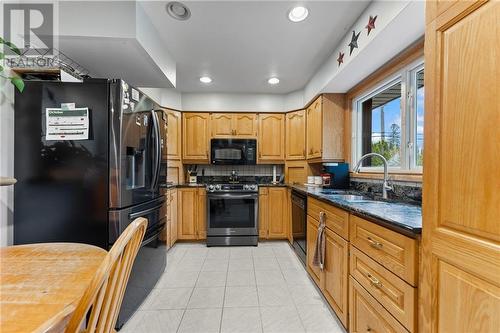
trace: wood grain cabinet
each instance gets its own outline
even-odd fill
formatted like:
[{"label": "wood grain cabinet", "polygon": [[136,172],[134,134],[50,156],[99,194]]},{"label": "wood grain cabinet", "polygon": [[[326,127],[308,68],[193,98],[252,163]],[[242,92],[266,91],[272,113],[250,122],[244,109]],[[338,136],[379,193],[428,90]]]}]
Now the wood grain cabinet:
[{"label": "wood grain cabinet", "polygon": [[225,113],[213,113],[211,116],[211,138],[229,138],[233,137],[248,138],[257,138],[257,115],[252,113],[243,113],[239,114]]},{"label": "wood grain cabinet", "polygon": [[306,110],[306,122],[307,126],[306,145],[306,157],[310,162],[333,161],[344,161],[344,124],[345,98],[345,94],[325,94],[318,97]]},{"label": "wood grain cabinet", "polygon": [[259,190],[259,237],[265,239],[288,239],[288,205],[287,196],[288,192],[286,187],[261,187]]},{"label": "wood grain cabinet", "polygon": [[428,1],[426,5],[427,24],[425,34],[425,133],[423,197],[422,272],[420,288],[420,332],[498,332],[500,325],[500,202],[498,157],[500,148],[499,114],[500,96],[499,91],[500,61],[500,1]]},{"label": "wood grain cabinet", "polygon": [[259,114],[258,143],[258,163],[284,163],[285,157],[285,116],[282,112],[281,114]]},{"label": "wood grain cabinet", "polygon": [[206,239],[206,214],[205,205],[206,193],[204,188],[178,188],[178,203],[177,226],[177,231],[178,239],[187,240],[191,240]]},{"label": "wood grain cabinet", "polygon": [[300,110],[293,112],[287,113],[285,122],[286,124],[286,135],[285,144],[286,160],[306,160],[306,115],[305,110]]},{"label": "wood grain cabinet", "polygon": [[167,118],[167,145],[166,143],[167,150],[165,158],[168,160],[181,160],[182,154],[182,116],[181,112],[172,110],[167,110],[165,111]]},{"label": "wood grain cabinet", "polygon": [[284,171],[285,175],[285,182],[289,184],[299,184],[303,185],[303,184],[307,183],[307,176],[312,174],[308,163],[304,160],[293,160],[285,162],[285,167]]},{"label": "wood grain cabinet", "polygon": [[182,137],[182,158],[184,163],[188,163],[207,164],[209,161],[209,135],[210,115],[207,113],[183,113],[182,128],[183,126]]},{"label": "wood grain cabinet", "polygon": [[165,193],[165,198],[167,207],[166,216],[166,226],[162,234],[161,239],[166,242],[167,249],[173,246],[177,240],[177,189],[173,188],[174,189],[168,189]]},{"label": "wood grain cabinet", "polygon": [[319,222],[315,219],[310,216],[307,216],[307,254],[307,271],[318,286],[321,287],[320,281],[321,277],[321,272],[319,267],[313,264],[313,259],[316,246],[317,242]]}]

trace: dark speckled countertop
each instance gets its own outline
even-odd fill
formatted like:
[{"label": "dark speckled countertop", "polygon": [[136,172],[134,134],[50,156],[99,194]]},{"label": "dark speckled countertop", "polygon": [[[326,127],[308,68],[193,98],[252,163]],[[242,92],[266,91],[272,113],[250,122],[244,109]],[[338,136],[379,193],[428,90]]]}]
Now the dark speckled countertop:
[{"label": "dark speckled countertop", "polygon": [[[325,202],[349,211],[355,215],[362,217],[376,223],[400,233],[415,238],[421,234],[422,226],[422,215],[420,206],[390,201],[371,200],[369,197],[361,202],[351,201],[346,200],[345,196],[341,194],[327,194],[321,193],[322,189],[317,187],[309,187],[298,185],[290,185],[290,187]],[[366,193],[347,191],[346,194],[361,195],[366,197]]]}]

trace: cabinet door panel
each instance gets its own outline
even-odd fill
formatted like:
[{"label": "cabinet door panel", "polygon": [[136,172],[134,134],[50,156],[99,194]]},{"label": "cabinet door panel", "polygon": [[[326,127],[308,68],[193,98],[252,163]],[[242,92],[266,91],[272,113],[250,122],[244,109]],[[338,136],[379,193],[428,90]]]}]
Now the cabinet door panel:
[{"label": "cabinet door panel", "polygon": [[195,240],[197,235],[196,234],[196,221],[198,212],[197,211],[197,189],[182,188],[178,190],[179,209],[178,214],[178,239],[191,240]]},{"label": "cabinet door panel", "polygon": [[208,163],[209,157],[209,113],[183,113],[183,161],[189,163]]},{"label": "cabinet door panel", "polygon": [[178,238],[178,191],[177,189],[174,189],[170,190],[171,195],[170,196],[170,214],[169,212],[171,227],[170,226],[171,231],[171,244],[174,245]]},{"label": "cabinet door panel", "polygon": [[320,158],[322,151],[322,133],[323,129],[322,116],[322,97],[320,96],[308,107],[306,112],[307,132],[307,140],[306,144],[307,148],[307,159]]},{"label": "cabinet door panel", "polygon": [[269,238],[279,239],[283,239],[287,238],[287,229],[285,221],[286,213],[286,188],[268,188],[268,206],[268,214]]},{"label": "cabinet door panel", "polygon": [[301,160],[306,158],[306,121],[305,110],[301,110],[286,114],[286,160]]},{"label": "cabinet door panel", "polygon": [[259,238],[266,239],[268,238],[268,188],[264,187],[260,188],[259,189],[259,227],[258,225],[259,231]]},{"label": "cabinet door panel", "polygon": [[206,190],[203,188],[199,188],[197,194],[197,202],[198,200],[197,207],[197,238],[201,240],[206,239],[207,235],[207,224],[206,213],[207,215],[206,206]]},{"label": "cabinet door panel", "polygon": [[259,114],[259,136],[258,145],[259,155],[258,159],[259,163],[283,163],[285,158],[285,127],[284,114]]},{"label": "cabinet door panel", "polygon": [[420,293],[421,332],[495,332],[500,326],[500,233],[500,193],[499,188],[500,170],[497,166],[500,149],[499,112],[500,99],[498,78],[500,74],[500,3],[496,1],[475,2],[457,1],[451,5],[435,9],[431,14],[431,7],[427,8],[427,16],[436,18],[427,24],[425,38],[425,142],[424,152],[423,219],[425,223],[422,236],[422,275]]},{"label": "cabinet door panel", "polygon": [[210,125],[211,129],[211,134],[213,138],[226,138],[230,137],[234,135],[233,124],[233,120],[234,116],[232,114],[222,113],[215,113],[211,115],[211,121]]},{"label": "cabinet door panel", "polygon": [[236,114],[233,116],[234,120],[234,135],[238,137],[253,138],[257,137],[257,114],[244,114]]},{"label": "cabinet door panel", "polygon": [[182,116],[180,112],[171,110],[166,110],[167,118],[167,159],[172,160],[181,160],[181,152],[182,148],[181,144],[182,140],[181,129],[181,122]]},{"label": "cabinet door panel", "polygon": [[344,326],[348,326],[348,242],[328,229],[326,229],[326,240],[325,261],[323,289],[323,293]]},{"label": "cabinet door panel", "polygon": [[315,248],[317,241],[319,222],[313,218],[307,215],[307,270],[317,285],[320,286],[321,280],[320,282],[321,272],[318,266],[313,265],[313,260]]}]

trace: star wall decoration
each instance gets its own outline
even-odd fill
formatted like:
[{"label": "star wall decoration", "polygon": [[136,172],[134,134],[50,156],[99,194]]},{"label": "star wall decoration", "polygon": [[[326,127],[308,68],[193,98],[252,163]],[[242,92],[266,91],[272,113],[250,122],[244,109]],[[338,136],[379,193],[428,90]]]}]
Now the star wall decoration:
[{"label": "star wall decoration", "polygon": [[343,63],[344,53],[340,52],[339,51],[339,55],[337,59],[338,65],[339,66]]},{"label": "star wall decoration", "polygon": [[367,36],[368,35],[369,35],[371,31],[371,30],[375,29],[375,22],[377,18],[377,15],[373,17],[370,14],[369,19],[369,21],[365,28],[368,30]]},{"label": "star wall decoration", "polygon": [[360,32],[356,34],[354,30],[352,32],[352,36],[351,41],[348,45],[350,48],[350,55],[352,55],[353,50],[356,48],[358,48],[358,44],[357,41],[361,32]]}]

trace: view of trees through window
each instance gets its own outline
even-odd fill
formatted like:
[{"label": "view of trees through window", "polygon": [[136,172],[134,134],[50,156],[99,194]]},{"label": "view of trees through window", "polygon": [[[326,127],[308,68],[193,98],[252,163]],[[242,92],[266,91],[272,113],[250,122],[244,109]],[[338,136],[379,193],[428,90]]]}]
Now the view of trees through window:
[{"label": "view of trees through window", "polygon": [[[367,100],[362,103],[362,153],[364,154],[372,152],[382,154],[388,161],[389,166],[397,167],[401,165],[401,82],[398,82]],[[362,166],[370,166],[374,167],[384,165],[380,159],[375,157],[375,158],[366,159]]]}]

